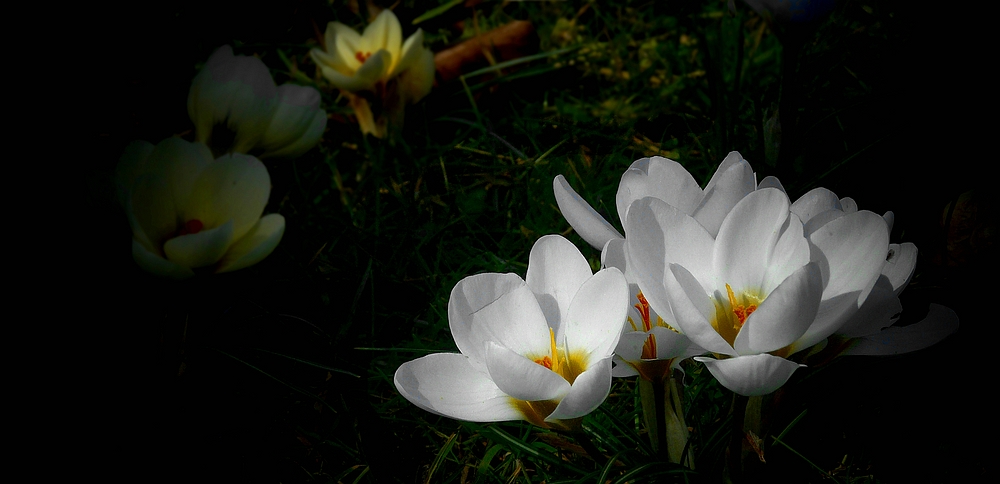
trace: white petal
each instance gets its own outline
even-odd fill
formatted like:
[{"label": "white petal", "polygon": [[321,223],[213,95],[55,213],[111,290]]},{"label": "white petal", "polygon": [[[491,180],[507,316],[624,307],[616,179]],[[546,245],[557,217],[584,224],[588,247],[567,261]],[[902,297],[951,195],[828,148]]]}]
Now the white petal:
[{"label": "white petal", "polygon": [[[398,59],[389,73],[387,77],[390,78],[394,77],[413,66],[422,55],[424,34],[419,28],[416,32],[406,39],[398,55]],[[396,56],[392,58],[396,61]]]},{"label": "white petal", "polygon": [[630,362],[637,362],[641,360],[643,345],[647,341],[648,335],[645,331],[630,331],[621,335],[618,343],[615,349],[615,354],[623,360]]},{"label": "white petal", "polygon": [[711,235],[693,218],[661,200],[648,197],[632,203],[625,224],[627,251],[630,267],[634,269],[637,279],[641,288],[663,286],[663,278],[669,263],[678,263],[700,278],[712,273],[712,249],[715,243]]},{"label": "white petal", "polygon": [[397,88],[403,103],[407,105],[416,103],[428,95],[433,87],[436,73],[433,53],[428,48],[420,48],[416,50],[415,58],[406,70],[402,71],[397,78]]},{"label": "white petal", "polygon": [[719,233],[720,228],[728,214],[741,199],[755,190],[756,186],[756,179],[751,167],[741,156],[738,152],[733,151],[728,155],[705,188],[704,196],[700,204],[691,215],[714,237]]},{"label": "white petal", "polygon": [[819,308],[822,285],[821,275],[815,263],[809,263],[792,274],[773,291],[766,298],[754,312],[748,316],[734,343],[735,350],[742,355],[749,355],[774,351],[791,344],[804,334],[813,322]]},{"label": "white petal", "polygon": [[803,195],[793,203],[790,208],[792,212],[799,216],[803,223],[807,223],[816,215],[832,210],[843,211],[839,198],[831,191],[822,187],[818,187]]},{"label": "white petal", "polygon": [[146,165],[150,176],[160,177],[170,189],[176,206],[181,209],[186,205],[196,182],[203,170],[213,163],[214,159],[208,147],[201,143],[192,143],[176,137],[170,137],[157,144],[147,160]]},{"label": "white petal", "polygon": [[[692,346],[692,342],[686,335],[680,334],[665,327],[661,326],[654,326],[650,332],[654,337],[656,344],[656,359],[685,358],[683,357],[692,356],[688,354]],[[693,354],[699,354],[704,351],[699,351]]]},{"label": "white petal", "polygon": [[623,238],[621,234],[576,193],[562,175],[557,175],[553,182],[553,189],[558,206],[564,217],[581,237],[594,248],[602,249],[609,240]]},{"label": "white petal", "polygon": [[295,157],[307,151],[317,143],[325,128],[327,120],[326,112],[320,108],[320,94],[315,88],[290,84],[284,84],[278,88],[278,105],[258,146],[266,152],[260,157]]},{"label": "white petal", "polygon": [[377,15],[365,29],[362,35],[362,47],[373,52],[377,50],[384,49],[391,55],[391,59],[395,60],[399,58],[402,41],[402,33],[401,26],[397,18],[391,10],[385,9]]},{"label": "white petal", "polygon": [[888,233],[886,225],[881,217],[869,211],[859,211],[844,216],[824,225],[808,237],[818,250],[813,254],[813,258],[819,262],[826,283],[823,298],[828,299],[844,293],[858,293],[860,302],[865,298],[881,272],[888,250]]},{"label": "white petal", "polygon": [[206,228],[216,227],[228,221],[233,221],[233,240],[243,237],[259,220],[267,203],[271,187],[269,175],[264,164],[252,156],[236,153],[219,158],[205,168],[197,179],[186,204],[181,207],[181,217],[183,221],[200,220]]},{"label": "white petal", "polygon": [[[487,342],[486,347],[486,367],[490,377],[500,390],[514,398],[527,401],[557,400],[565,396],[570,389],[570,384],[562,376],[522,355],[493,342]],[[539,358],[545,355],[534,355]]]},{"label": "white petal", "polygon": [[718,360],[705,357],[694,357],[698,361],[703,362],[715,378],[724,386],[734,392],[746,396],[755,396],[768,394],[780,388],[790,377],[795,370],[804,366],[785,359],[767,354],[761,354]]},{"label": "white petal", "polygon": [[600,271],[587,280],[576,294],[569,308],[568,317],[564,324],[567,348],[573,351],[579,351],[589,355],[593,359],[603,358],[611,355],[622,331],[629,305],[629,291],[625,278],[618,269],[610,268]]},{"label": "white petal", "polygon": [[810,261],[811,255],[811,247],[804,235],[802,224],[795,214],[790,214],[783,228],[777,242],[770,253],[761,288],[764,294],[768,294],[791,274]]},{"label": "white petal", "polygon": [[612,356],[609,356],[593,364],[576,378],[569,392],[560,402],[554,411],[546,418],[546,422],[582,417],[592,412],[603,403],[609,394],[611,383]]},{"label": "white petal", "polygon": [[843,325],[835,333],[848,338],[853,338],[872,335],[893,324],[903,309],[898,297],[894,293],[888,278],[882,276],[877,281],[868,297],[855,314]]},{"label": "white petal", "polygon": [[768,176],[761,180],[756,189],[769,188],[775,188],[781,191],[787,195],[786,191],[780,182],[776,177],[772,176]]},{"label": "white petal", "polygon": [[547,235],[537,239],[530,252],[525,282],[535,295],[549,326],[556,330],[557,336],[561,336],[562,325],[575,295],[583,285],[593,274],[587,261],[576,247],[566,239],[558,235]]},{"label": "white petal", "polygon": [[722,224],[714,247],[712,265],[715,269],[719,285],[730,284],[733,288],[750,289],[760,288],[763,284],[771,256],[772,248],[776,245],[789,217],[788,200],[784,193],[771,187],[752,192],[737,203]]},{"label": "white petal", "polygon": [[465,355],[442,353],[433,354],[405,363],[398,368],[394,377],[394,384],[402,396],[415,405],[429,412],[457,419],[478,422],[488,422],[522,420],[523,416],[514,406],[510,397],[502,392],[485,374],[476,370]]},{"label": "white petal", "polygon": [[876,334],[864,337],[852,345],[844,354],[849,355],[895,355],[915,351],[926,348],[940,341],[957,330],[959,326],[959,320],[957,314],[949,308],[935,304],[930,304],[930,310],[928,316],[919,322],[901,327],[891,327],[883,330]]},{"label": "white petal", "polygon": [[602,251],[601,258],[602,267],[613,267],[618,269],[626,275],[627,280],[634,280],[629,278],[626,250],[625,238],[616,238],[608,241],[605,245]]},{"label": "white petal", "polygon": [[362,38],[360,34],[348,26],[338,22],[329,22],[325,34],[326,52],[336,57],[344,64],[351,74],[361,67],[361,61],[357,59],[357,54],[362,50]]},{"label": "white petal", "polygon": [[691,215],[702,199],[702,192],[697,182],[689,172],[674,160],[656,156],[651,158],[643,158],[633,162],[627,171],[623,174],[616,197],[616,202],[620,220],[624,223],[627,211],[632,203],[646,197],[657,198],[675,207],[683,213]]},{"label": "white petal", "polygon": [[485,273],[467,277],[459,282],[451,292],[448,311],[451,332],[460,351],[471,358],[472,364],[485,370],[485,347],[487,342],[496,342],[519,354],[548,354],[550,347],[549,327],[533,293],[523,280],[515,274]]},{"label": "white petal", "polygon": [[272,253],[279,243],[283,235],[285,227],[285,218],[279,214],[270,214],[261,218],[255,226],[244,236],[233,244],[216,266],[216,272],[222,273],[238,270],[256,264]]},{"label": "white petal", "polygon": [[665,278],[666,289],[670,299],[669,307],[678,326],[683,333],[698,345],[712,352],[729,355],[737,355],[736,351],[716,330],[711,323],[715,316],[715,304],[697,281],[683,266],[672,264]]}]

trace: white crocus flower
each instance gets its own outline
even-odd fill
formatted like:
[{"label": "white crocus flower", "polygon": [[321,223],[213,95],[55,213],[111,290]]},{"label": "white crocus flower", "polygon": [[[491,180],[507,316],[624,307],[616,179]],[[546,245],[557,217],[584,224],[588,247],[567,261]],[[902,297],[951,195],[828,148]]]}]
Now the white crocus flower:
[{"label": "white crocus flower", "polygon": [[427,411],[461,420],[481,422],[524,420],[547,428],[574,429],[582,417],[596,409],[606,398],[610,389],[613,349],[618,341],[627,306],[627,285],[621,272],[611,267],[592,274],[587,261],[569,241],[557,235],[541,237],[533,246],[525,280],[514,274],[486,273],[468,277],[459,282],[451,293],[448,314],[451,331],[460,353],[433,354],[402,364],[394,375],[396,389],[410,402]]},{"label": "white crocus flower", "polygon": [[260,158],[277,157],[288,158],[301,155],[317,144],[326,126],[327,118],[325,110],[320,108],[320,94],[315,88],[288,84],[277,87],[264,63],[255,57],[235,56],[230,46],[226,45],[216,50],[193,80],[188,97],[188,113],[195,125],[195,140],[211,147],[217,155],[230,152],[259,154]]},{"label": "white crocus flower", "polygon": [[141,268],[153,274],[178,279],[194,276],[196,268],[214,272],[227,272],[247,267],[261,261],[276,248],[284,232],[285,220],[280,214],[261,215],[267,203],[271,187],[269,175],[263,164],[252,156],[236,153],[215,159],[205,144],[188,142],[178,138],[169,138],[154,146],[146,142],[134,142],[125,151],[116,173],[118,191],[133,232],[132,255]]},{"label": "white crocus flower", "polygon": [[772,186],[756,190],[740,200],[724,218],[716,236],[692,216],[660,199],[646,198],[632,203],[625,221],[627,255],[636,268],[637,280],[651,306],[662,313],[670,312],[681,331],[701,347],[718,355],[720,359],[698,358],[724,386],[747,397],[769,393],[782,385],[800,365],[785,358],[830,336],[852,317],[868,296],[879,275],[888,249],[888,230],[883,218],[871,212],[858,211],[832,219],[808,233],[783,191]]}]

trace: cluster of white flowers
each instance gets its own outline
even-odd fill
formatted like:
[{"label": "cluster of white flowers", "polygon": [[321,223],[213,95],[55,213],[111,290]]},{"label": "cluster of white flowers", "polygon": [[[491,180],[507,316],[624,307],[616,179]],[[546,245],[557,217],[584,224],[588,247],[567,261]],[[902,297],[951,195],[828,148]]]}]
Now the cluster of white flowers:
[{"label": "cluster of white flowers", "polygon": [[[914,271],[916,248],[911,244],[889,244],[892,212],[881,215],[859,209],[854,201],[820,187],[791,202],[777,179],[769,176],[758,183],[750,164],[734,151],[724,160],[704,190],[678,162],[659,157],[638,159],[623,175],[617,195],[617,209],[625,230],[624,237],[584,201],[560,174],[554,181],[555,198],[564,216],[585,241],[602,251],[603,269],[593,276],[582,254],[562,236],[541,237],[532,249],[525,281],[513,274],[482,274],[463,279],[453,291],[449,304],[449,323],[460,354],[434,354],[403,364],[395,374],[396,387],[405,398],[429,412],[469,421],[526,420],[540,426],[566,428],[597,407],[608,395],[611,376],[640,376],[643,380],[663,383],[682,359],[696,357],[722,385],[743,396],[763,395],[780,388],[801,365],[804,357],[822,349],[828,340],[836,340],[839,354],[892,354],[928,347],[958,328],[957,315],[938,305],[924,321],[901,328],[892,328],[900,310],[898,297]],[[681,463],[679,448],[671,459]]]}]

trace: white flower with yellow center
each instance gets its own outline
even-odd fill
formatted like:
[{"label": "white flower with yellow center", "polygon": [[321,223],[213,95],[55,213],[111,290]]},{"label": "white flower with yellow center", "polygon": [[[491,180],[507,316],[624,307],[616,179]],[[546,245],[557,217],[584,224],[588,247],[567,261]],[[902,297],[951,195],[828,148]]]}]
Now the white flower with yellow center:
[{"label": "white flower with yellow center", "polygon": [[542,427],[573,429],[580,418],[597,408],[606,398],[610,389],[612,354],[619,337],[627,308],[627,285],[621,272],[611,267],[592,274],[589,265],[574,245],[558,235],[541,237],[533,246],[525,280],[514,274],[485,273],[465,278],[453,289],[449,302],[449,325],[460,353],[432,354],[403,364],[395,373],[394,381],[397,389],[410,402],[428,411],[460,420],[481,422],[525,420]]},{"label": "white flower with yellow center", "polygon": [[261,261],[273,251],[281,240],[286,224],[281,214],[261,216],[269,197],[271,187],[269,175],[263,164],[252,156],[236,153],[215,159],[205,144],[188,142],[178,138],[169,138],[155,145],[145,142],[134,142],[127,147],[116,171],[118,191],[133,232],[132,254],[140,268],[157,275],[178,279],[194,276],[196,268],[211,272],[227,272],[247,267]]},{"label": "white flower with yellow center", "polygon": [[627,254],[639,285],[652,307],[663,314],[669,312],[680,330],[701,347],[716,354],[720,359],[698,358],[724,386],[738,393],[749,396],[769,393],[782,385],[800,365],[785,358],[824,340],[845,324],[865,301],[880,274],[888,249],[888,228],[883,218],[866,210],[846,214],[806,230],[799,215],[790,210],[790,202],[782,190],[770,187],[757,189],[739,201],[725,217],[715,237],[694,217],[660,199],[644,198],[631,204],[625,223]]}]

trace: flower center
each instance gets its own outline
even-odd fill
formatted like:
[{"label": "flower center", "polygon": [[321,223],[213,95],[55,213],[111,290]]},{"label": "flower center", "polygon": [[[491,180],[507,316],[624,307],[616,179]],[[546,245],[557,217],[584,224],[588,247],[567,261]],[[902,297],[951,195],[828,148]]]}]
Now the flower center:
[{"label": "flower center", "polygon": [[722,300],[721,296],[713,297],[716,307],[716,316],[712,323],[717,332],[732,346],[736,337],[748,318],[758,307],[765,298],[756,291],[745,290],[738,292],[734,291],[729,284],[725,284],[726,290],[726,299]]},{"label": "flower center", "polygon": [[367,59],[371,57],[372,53],[370,52],[366,52],[358,51],[355,55],[356,59],[363,64]]},{"label": "flower center", "polygon": [[192,234],[196,234],[203,230],[204,226],[203,222],[197,219],[193,219],[184,223],[177,233],[178,236]]},{"label": "flower center", "polygon": [[537,358],[533,358],[534,362],[549,369],[558,374],[572,384],[575,380],[586,368],[586,356],[564,350],[557,347],[553,329],[549,327],[550,331],[550,354]]}]

